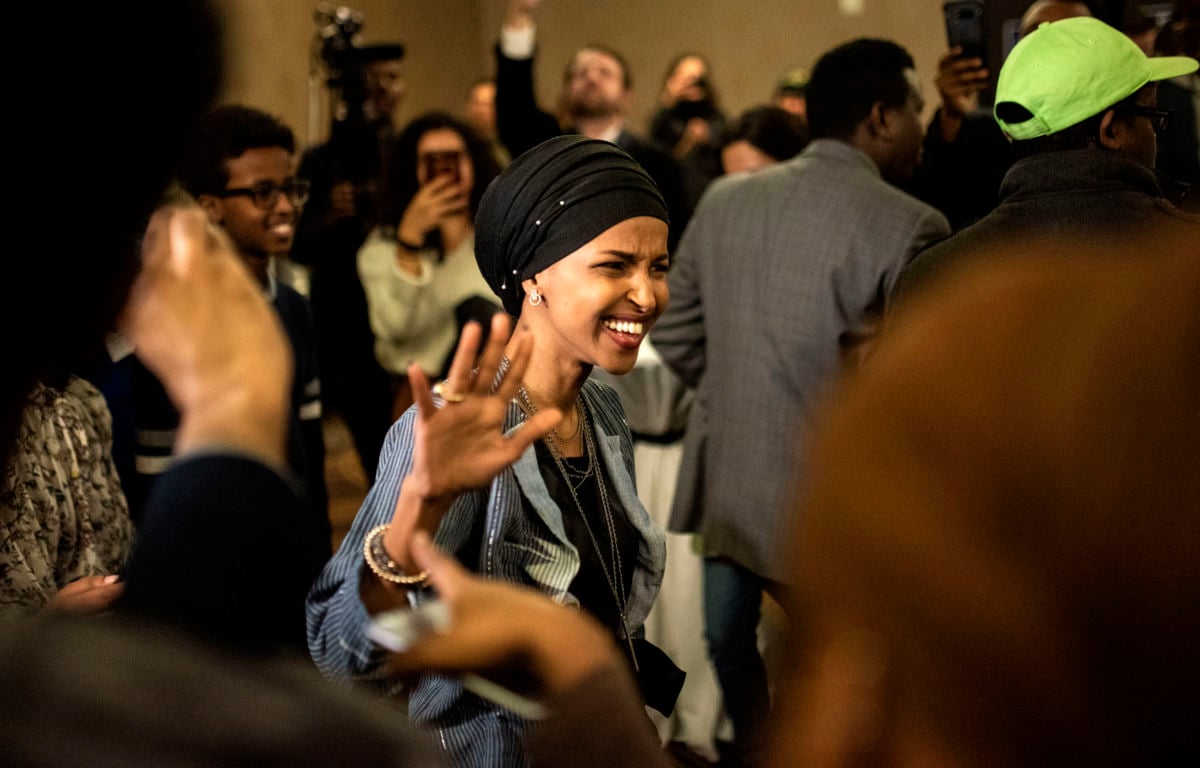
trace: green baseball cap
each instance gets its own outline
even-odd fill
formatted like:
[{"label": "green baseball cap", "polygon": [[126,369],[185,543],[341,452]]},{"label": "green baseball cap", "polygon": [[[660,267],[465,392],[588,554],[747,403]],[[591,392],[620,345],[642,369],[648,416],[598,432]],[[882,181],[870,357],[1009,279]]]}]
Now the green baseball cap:
[{"label": "green baseball cap", "polygon": [[1103,111],[1135,93],[1146,84],[1195,72],[1200,64],[1189,56],[1147,57],[1134,42],[1121,32],[1094,18],[1076,17],[1043,24],[1016,44],[1002,66],[998,80],[993,115],[1003,130],[1014,140],[1025,140],[1057,133]]}]

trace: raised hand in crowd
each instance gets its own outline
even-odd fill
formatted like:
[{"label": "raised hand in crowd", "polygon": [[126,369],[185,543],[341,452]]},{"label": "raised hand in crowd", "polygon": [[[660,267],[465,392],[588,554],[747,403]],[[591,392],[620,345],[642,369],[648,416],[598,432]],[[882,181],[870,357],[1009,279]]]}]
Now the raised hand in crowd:
[{"label": "raised hand in crowd", "polygon": [[509,0],[503,22],[503,26],[515,29],[525,28],[533,25],[535,13],[542,0]]},{"label": "raised hand in crowd", "polygon": [[987,86],[989,74],[980,58],[962,58],[962,46],[956,46],[945,53],[939,61],[935,83],[942,103],[937,125],[943,139],[947,142],[954,141],[961,127],[964,117],[979,107],[979,93]]}]

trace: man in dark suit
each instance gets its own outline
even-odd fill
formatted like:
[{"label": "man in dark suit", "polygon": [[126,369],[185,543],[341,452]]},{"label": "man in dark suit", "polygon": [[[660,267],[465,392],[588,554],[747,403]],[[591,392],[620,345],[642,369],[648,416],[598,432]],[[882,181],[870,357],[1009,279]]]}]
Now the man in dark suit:
[{"label": "man in dark suit", "polygon": [[669,244],[673,251],[690,215],[685,197],[681,170],[674,159],[651,142],[629,131],[625,124],[632,97],[632,77],[626,61],[620,53],[605,45],[589,44],[577,52],[564,71],[561,120],[538,106],[534,91],[533,74],[536,29],[534,13],[541,0],[510,0],[497,45],[496,120],[500,139],[513,158],[545,140],[564,133],[576,133],[592,138],[610,141],[620,146],[646,170],[659,187],[671,216]]},{"label": "man in dark suit", "polygon": [[901,268],[921,246],[950,232],[943,215],[890,184],[912,174],[922,145],[921,104],[910,54],[889,41],[863,39],[833,49],[816,64],[807,91],[808,115],[813,141],[794,159],[752,174],[737,174],[717,180],[704,195],[675,255],[670,276],[671,303],[650,336],[658,353],[697,393],[690,413],[671,524],[672,531],[701,533],[705,557],[705,621],[709,650],[734,728],[736,753],[744,763],[755,764],[768,702],[766,673],[755,643],[762,590],[783,586],[789,574],[778,550],[789,496],[804,479],[795,475],[811,410],[845,363],[861,353],[860,342],[871,334]]}]

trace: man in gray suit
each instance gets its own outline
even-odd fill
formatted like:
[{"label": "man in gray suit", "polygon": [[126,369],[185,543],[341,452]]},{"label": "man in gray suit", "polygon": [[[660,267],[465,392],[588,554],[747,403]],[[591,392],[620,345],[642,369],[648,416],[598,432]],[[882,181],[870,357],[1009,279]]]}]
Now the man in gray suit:
[{"label": "man in gray suit", "polygon": [[909,177],[918,161],[923,134],[912,57],[890,41],[859,39],[827,52],[816,64],[806,93],[813,142],[795,159],[763,171],[718,179],[701,201],[681,241],[670,276],[671,304],[651,334],[664,360],[697,392],[685,439],[685,452],[671,522],[671,530],[701,533],[705,552],[705,616],[708,647],[735,731],[735,749],[742,763],[753,764],[759,752],[759,730],[768,710],[766,673],[755,642],[762,590],[782,588],[787,568],[775,545],[783,536],[786,502],[804,479],[796,473],[812,406],[872,332],[900,270],[920,247],[950,233],[943,215],[888,183]]}]

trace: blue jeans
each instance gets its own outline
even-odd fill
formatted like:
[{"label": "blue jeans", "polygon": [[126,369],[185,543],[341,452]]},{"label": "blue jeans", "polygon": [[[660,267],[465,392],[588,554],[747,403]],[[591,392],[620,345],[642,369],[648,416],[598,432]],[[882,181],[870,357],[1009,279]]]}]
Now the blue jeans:
[{"label": "blue jeans", "polygon": [[722,691],[725,709],[733,724],[735,750],[740,764],[753,765],[759,760],[762,747],[762,733],[769,710],[769,696],[766,669],[757,645],[757,629],[761,613],[762,592],[767,582],[752,572],[726,560],[706,558],[704,562],[704,601],[705,629],[709,655]]}]

